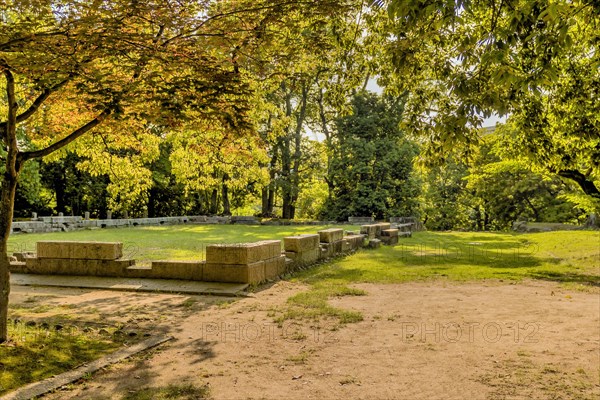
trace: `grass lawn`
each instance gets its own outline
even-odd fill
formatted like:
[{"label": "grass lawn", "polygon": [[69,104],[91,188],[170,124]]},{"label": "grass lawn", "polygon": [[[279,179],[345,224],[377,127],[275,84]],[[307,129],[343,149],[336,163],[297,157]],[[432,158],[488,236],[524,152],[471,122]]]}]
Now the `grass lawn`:
[{"label": "grass lawn", "polygon": [[277,321],[282,322],[288,319],[310,319],[331,318],[341,323],[359,321],[363,317],[358,313],[339,309],[331,306],[327,300],[333,297],[348,295],[364,295],[362,291],[348,286],[354,283],[366,282],[373,283],[396,283],[437,279],[460,281],[488,279],[496,279],[517,281],[526,278],[546,280],[559,282],[572,289],[598,291],[600,287],[600,231],[558,231],[554,232],[524,234],[514,233],[417,232],[412,238],[402,239],[396,247],[384,247],[377,250],[363,250],[349,256],[296,273],[292,279],[309,284],[312,289],[289,298],[287,306],[277,315]]},{"label": "grass lawn", "polygon": [[[308,233],[315,233],[319,230],[327,228],[326,226],[271,226],[249,225],[178,225],[176,226],[159,226],[99,229],[65,232],[30,234],[16,234],[11,236],[9,240],[9,252],[30,251],[36,251],[35,242],[43,240],[92,241],[112,241],[123,242],[125,257],[135,259],[140,265],[153,260],[187,260],[204,259],[206,244],[223,243],[237,243],[250,242],[268,239],[282,239],[286,236]],[[339,226],[343,228],[359,230],[357,226]]]},{"label": "grass lawn", "polygon": [[57,331],[55,326],[42,327],[32,326],[20,322],[9,324],[9,336],[12,341],[0,345],[0,396],[29,383],[34,382],[65,372],[82,364],[96,359],[119,348],[124,342],[111,334],[103,335],[92,332],[85,332],[72,327],[61,327],[61,331]]},{"label": "grass lawn", "polygon": [[[331,307],[327,301],[330,297],[365,294],[349,285],[362,282],[385,283],[398,283],[417,280],[442,279],[461,281],[487,279],[518,280],[529,278],[560,282],[571,288],[596,291],[600,285],[600,231],[558,231],[540,233],[425,232],[418,232],[393,247],[383,247],[377,250],[362,250],[350,256],[331,261],[294,274],[290,279],[309,284],[312,288],[289,299],[287,308],[278,313],[277,320],[282,321],[287,319],[331,317],[342,323],[356,321],[362,318],[359,314]],[[246,242],[268,239],[280,239],[286,236],[305,233],[315,233],[325,226],[259,226],[237,225],[187,225],[93,230],[59,233],[13,235],[9,241],[14,251],[34,250],[37,240],[75,240],[124,241],[126,256],[137,260],[139,264],[158,259],[203,259],[206,244]],[[358,230],[358,226],[339,226],[345,229]]]}]

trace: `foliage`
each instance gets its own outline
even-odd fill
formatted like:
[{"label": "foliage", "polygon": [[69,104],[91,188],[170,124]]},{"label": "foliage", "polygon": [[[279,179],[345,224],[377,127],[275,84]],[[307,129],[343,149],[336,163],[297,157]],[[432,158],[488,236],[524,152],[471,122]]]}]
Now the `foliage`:
[{"label": "foliage", "polygon": [[350,216],[375,216],[378,220],[392,216],[412,215],[416,209],[415,197],[418,192],[418,185],[412,173],[413,158],[417,155],[417,146],[406,138],[398,126],[402,116],[403,100],[388,97],[380,98],[374,94],[362,92],[353,99],[353,114],[340,118],[337,124],[335,136],[336,145],[332,156],[329,180],[333,187],[332,197],[328,201],[325,212],[328,219],[345,220]]},{"label": "foliage", "polygon": [[465,176],[468,176],[468,168],[464,163],[458,162],[452,157],[448,157],[445,164],[440,166],[435,166],[423,169],[423,190],[421,198],[421,205],[423,217],[423,222],[426,228],[430,230],[450,230],[460,228],[467,225],[466,221],[469,217],[469,209],[467,204],[463,200],[465,196],[466,186]]},{"label": "foliage", "polygon": [[511,228],[513,223],[518,220],[527,220],[535,222],[578,222],[578,218],[582,217],[582,210],[569,200],[576,190],[573,184],[565,184],[557,175],[546,173],[540,169],[533,169],[524,158],[514,159],[506,153],[505,141],[501,133],[495,133],[484,137],[473,155],[470,165],[454,161],[453,157],[448,157],[445,165],[426,169],[425,179],[424,202],[425,223],[428,228],[435,229],[505,230]]},{"label": "foliage", "polygon": [[406,126],[425,139],[425,155],[431,160],[443,161],[444,155],[453,148],[462,147],[467,153],[478,140],[477,130],[483,118],[495,114],[510,115],[515,127],[515,149],[536,165],[575,182],[586,195],[600,197],[596,183],[598,178],[600,154],[600,91],[600,54],[598,47],[600,32],[600,7],[597,2],[552,0],[483,2],[467,0],[457,2],[441,0],[427,3],[393,0],[377,2],[388,5],[391,21],[379,31],[391,38],[388,49],[391,73],[383,74],[382,83],[395,92],[409,91]]}]

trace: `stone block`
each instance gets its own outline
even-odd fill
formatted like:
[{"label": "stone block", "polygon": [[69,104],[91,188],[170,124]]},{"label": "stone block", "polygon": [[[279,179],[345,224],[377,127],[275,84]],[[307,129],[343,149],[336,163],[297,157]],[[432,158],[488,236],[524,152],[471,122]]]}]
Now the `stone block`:
[{"label": "stone block", "polygon": [[200,261],[152,261],[150,271],[147,277],[149,278],[168,279],[190,280],[199,281],[203,280],[203,269],[204,263]]},{"label": "stone block", "polygon": [[348,217],[348,222],[351,224],[369,224],[373,222],[375,222],[374,221],[373,217]]},{"label": "stone block", "polygon": [[256,243],[262,245],[261,259],[266,260],[280,257],[282,254],[281,244],[281,240],[263,240]]},{"label": "stone block", "polygon": [[370,224],[368,225],[362,225],[360,231],[360,233],[366,235],[368,239],[371,239],[376,237],[377,229],[377,225],[375,224]]},{"label": "stone block", "polygon": [[130,266],[125,269],[124,272],[125,277],[130,278],[150,278],[151,276],[151,272],[152,268],[149,266],[139,266],[133,265],[135,266]]},{"label": "stone block", "polygon": [[25,262],[25,259],[28,258],[33,258],[35,257],[35,253],[33,252],[16,252],[12,255],[20,262]]},{"label": "stone block", "polygon": [[344,240],[349,243],[351,250],[356,250],[360,248],[364,247],[365,238],[366,236],[361,234],[359,235],[350,235],[345,237]]},{"label": "stone block", "polygon": [[382,235],[382,231],[385,230],[387,230],[391,228],[391,224],[389,223],[378,223],[373,225],[375,225],[376,232],[375,233],[375,237],[378,238]]},{"label": "stone block", "polygon": [[327,229],[319,231],[318,232],[320,238],[320,242],[323,243],[333,243],[342,240],[343,236],[343,229],[333,228],[329,228],[331,229]]},{"label": "stone block", "polygon": [[286,252],[294,252],[298,253],[308,251],[308,250],[313,251],[318,249],[319,241],[319,234],[305,234],[307,235],[302,235],[286,237],[284,239],[284,247]]},{"label": "stone block", "polygon": [[383,237],[398,237],[399,230],[397,229],[385,229],[387,230],[382,230],[381,235]]},{"label": "stone block", "polygon": [[39,241],[37,244],[37,258],[44,258],[67,259],[115,260],[123,257],[123,244],[116,242],[86,242],[64,241]]},{"label": "stone block", "polygon": [[381,239],[382,243],[386,245],[390,245],[392,246],[397,244],[398,242],[398,236],[382,236]]},{"label": "stone block", "polygon": [[259,261],[254,263],[243,265],[237,264],[220,264],[207,262],[204,266],[203,275],[203,280],[209,282],[242,283],[258,284],[265,280],[265,261]]},{"label": "stone block", "polygon": [[331,243],[320,243],[320,253],[319,258],[322,259],[326,259],[330,258],[334,256],[334,249]]},{"label": "stone block", "polygon": [[121,259],[117,260],[95,260],[73,259],[43,258],[27,258],[25,262],[30,273],[41,274],[96,276],[121,277],[125,276],[125,269],[135,264],[134,260]]},{"label": "stone block", "polygon": [[240,243],[238,244],[218,244],[208,245],[206,248],[206,259],[207,263],[216,264],[235,264],[240,265],[247,264],[251,264],[262,260],[263,254],[263,245],[259,243]]},{"label": "stone block", "polygon": [[320,259],[321,250],[318,246],[317,248],[300,252],[292,252],[286,251],[285,256],[293,260],[294,267],[303,267],[314,264]]},{"label": "stone block", "polygon": [[12,273],[30,273],[25,261],[11,261],[9,265],[9,271]]},{"label": "stone block", "polygon": [[265,267],[265,279],[273,279],[285,273],[285,256],[281,255],[277,257],[269,259],[264,261]]},{"label": "stone block", "polygon": [[368,245],[369,248],[374,249],[379,248],[381,245],[381,240],[377,239],[370,239]]}]

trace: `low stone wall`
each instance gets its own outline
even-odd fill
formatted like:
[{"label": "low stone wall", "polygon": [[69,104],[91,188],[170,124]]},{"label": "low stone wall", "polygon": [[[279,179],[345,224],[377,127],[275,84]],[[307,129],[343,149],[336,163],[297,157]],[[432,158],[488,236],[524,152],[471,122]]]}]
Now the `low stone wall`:
[{"label": "low stone wall", "polygon": [[187,224],[234,224],[257,225],[331,225],[336,223],[333,221],[307,221],[273,220],[265,220],[252,216],[183,216],[148,218],[100,219],[87,219],[80,216],[54,216],[50,217],[36,217],[29,221],[18,221],[12,223],[11,233],[41,233],[69,231],[88,229],[133,227],[140,226],[170,225]]},{"label": "low stone wall", "polygon": [[348,222],[351,224],[361,225],[364,224],[371,224],[374,222],[374,218],[372,217],[348,217]]},{"label": "low stone wall", "polygon": [[367,245],[373,249],[382,243],[392,245],[398,242],[399,230],[390,228],[389,222],[362,226],[360,231],[367,233],[345,235],[342,229],[333,228],[322,230],[315,234],[307,234],[285,237],[283,241],[283,253],[281,240],[268,240],[251,243],[231,244],[215,244],[206,246],[206,261],[153,261],[150,266],[135,266],[135,260],[123,259],[123,244],[116,242],[93,242],[41,241],[37,243],[37,253],[15,253],[11,266],[11,272],[40,274],[111,277],[175,279],[199,281],[259,284],[276,278],[295,269],[307,267],[323,260],[352,252]]},{"label": "low stone wall", "polygon": [[127,276],[126,269],[134,265],[136,261],[122,258],[123,247],[122,243],[114,242],[95,242],[39,241],[37,245],[37,252],[35,256],[29,253],[16,254],[15,257],[18,261],[11,263],[11,271],[16,272],[55,275],[84,275],[114,277],[122,277]]},{"label": "low stone wall", "polygon": [[84,229],[128,227],[160,225],[195,224],[223,224],[231,222],[228,217],[187,216],[151,218],[106,219],[99,219],[95,220],[85,219],[79,216],[59,216],[57,217],[42,217],[36,218],[31,221],[23,221],[13,222],[11,228],[13,233],[41,233],[67,231],[71,231]]}]

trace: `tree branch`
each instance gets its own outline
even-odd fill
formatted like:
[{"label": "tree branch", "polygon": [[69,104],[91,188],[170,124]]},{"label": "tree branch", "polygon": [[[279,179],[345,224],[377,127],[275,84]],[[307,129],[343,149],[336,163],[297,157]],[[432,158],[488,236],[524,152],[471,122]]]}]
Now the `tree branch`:
[{"label": "tree branch", "polygon": [[[27,110],[20,114],[16,116],[16,122],[18,123],[24,121],[34,114],[48,97],[54,92],[59,89],[67,83],[73,76],[69,76],[69,77],[60,82],[52,87],[46,88],[43,91],[33,102]],[[4,136],[7,126],[7,122],[0,122],[0,136]]]},{"label": "tree branch", "polygon": [[21,162],[31,159],[44,157],[62,148],[72,142],[98,125],[106,119],[111,114],[112,110],[107,108],[95,118],[71,133],[62,139],[54,143],[43,149],[34,151],[22,152],[19,153],[19,158]]},{"label": "tree branch", "polygon": [[585,194],[600,198],[600,190],[595,186],[594,182],[588,179],[584,174],[577,170],[560,170],[555,173],[564,178],[572,180],[578,184]]}]

